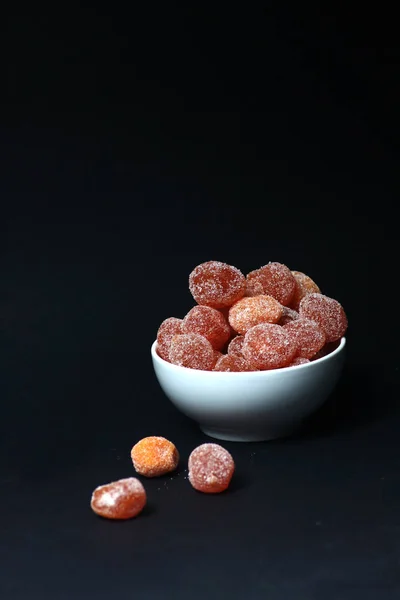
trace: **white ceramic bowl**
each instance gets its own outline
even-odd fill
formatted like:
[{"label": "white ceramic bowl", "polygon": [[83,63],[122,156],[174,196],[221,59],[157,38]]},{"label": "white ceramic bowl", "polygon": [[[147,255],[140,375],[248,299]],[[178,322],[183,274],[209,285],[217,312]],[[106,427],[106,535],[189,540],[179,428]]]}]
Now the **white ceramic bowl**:
[{"label": "white ceramic bowl", "polygon": [[199,423],[201,430],[206,434],[217,439],[233,441],[264,441],[286,436],[299,427],[303,420],[324,403],[339,379],[344,362],[346,341],[343,337],[338,348],[328,355],[312,362],[302,365],[274,370],[250,372],[219,372],[195,370],[173,365],[162,359],[156,352],[156,342],[152,344],[151,352],[154,369],[160,385],[166,395],[177,408],[186,415]]}]

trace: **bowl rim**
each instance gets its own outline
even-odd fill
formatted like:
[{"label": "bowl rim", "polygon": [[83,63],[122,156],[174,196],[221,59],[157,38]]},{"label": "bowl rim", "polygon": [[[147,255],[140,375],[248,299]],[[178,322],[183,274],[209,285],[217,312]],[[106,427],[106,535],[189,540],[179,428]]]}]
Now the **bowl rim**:
[{"label": "bowl rim", "polygon": [[237,378],[244,377],[271,377],[275,374],[289,371],[292,372],[299,369],[308,369],[313,368],[317,365],[331,360],[336,356],[343,351],[346,345],[346,337],[341,337],[339,346],[329,354],[313,361],[304,364],[273,369],[260,371],[228,372],[226,371],[208,371],[197,369],[191,369],[181,366],[172,364],[160,357],[156,351],[157,344],[157,340],[154,341],[151,346],[151,355],[153,360],[157,363],[165,365],[169,369],[187,373],[192,372],[196,374],[200,373],[214,377],[222,376],[237,377]]}]

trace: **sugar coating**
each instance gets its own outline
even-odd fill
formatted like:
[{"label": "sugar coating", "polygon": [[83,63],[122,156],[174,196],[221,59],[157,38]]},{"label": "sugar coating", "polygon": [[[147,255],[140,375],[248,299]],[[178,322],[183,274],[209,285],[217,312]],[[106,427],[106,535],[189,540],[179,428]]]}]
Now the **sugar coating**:
[{"label": "sugar coating", "polygon": [[260,324],[252,328],[246,333],[243,348],[243,354],[246,359],[259,370],[277,369],[289,365],[296,355],[297,348],[293,338],[285,329],[285,328],[275,324]]},{"label": "sugar coating", "polygon": [[170,345],[169,356],[169,360],[172,364],[188,368],[202,370],[212,370],[214,363],[214,351],[209,341],[204,337],[199,334],[181,334],[173,337]]},{"label": "sugar coating", "polygon": [[288,365],[289,367],[294,366],[296,366],[309,363],[311,362],[309,359],[298,356],[299,357],[294,358],[292,362]]},{"label": "sugar coating", "polygon": [[233,355],[241,357],[243,356],[242,351],[242,349],[244,341],[244,335],[237,335],[237,336],[233,338],[230,342],[228,346],[227,351],[229,355]]},{"label": "sugar coating", "polygon": [[281,304],[285,306],[289,305],[292,299],[296,285],[296,281],[291,271],[286,265],[276,262],[271,262],[266,265],[256,270],[249,273],[246,278],[246,296],[254,296],[262,294],[269,295],[275,298]]},{"label": "sugar coating", "polygon": [[300,314],[296,311],[288,307],[283,306],[283,309],[282,316],[278,323],[278,324],[282,326],[290,322],[298,319]]},{"label": "sugar coating", "polygon": [[283,328],[292,335],[297,348],[297,356],[309,359],[313,356],[325,345],[326,339],[325,333],[316,322],[302,317],[294,321],[287,323]]},{"label": "sugar coating", "polygon": [[190,273],[189,280],[189,288],[193,297],[198,304],[212,307],[218,309],[231,306],[235,302],[244,296],[246,285],[246,279],[239,269],[235,267],[219,261],[209,261],[199,265]]},{"label": "sugar coating", "polygon": [[226,307],[218,310],[221,312],[229,326],[230,330],[230,338],[231,338],[238,335],[237,334],[233,329],[229,323],[229,313],[230,307]]},{"label": "sugar coating", "polygon": [[333,342],[341,338],[346,332],[348,324],[347,318],[344,310],[340,303],[334,299],[318,293],[312,293],[307,295],[301,300],[299,310],[300,316],[304,318],[310,319],[318,323],[325,334],[327,342]]},{"label": "sugar coating", "polygon": [[131,457],[135,470],[140,474],[147,477],[155,477],[163,475],[176,469],[179,462],[179,454],[177,449],[173,443],[163,437],[157,436],[149,436],[139,441],[131,450]]},{"label": "sugar coating", "polygon": [[245,297],[234,304],[229,311],[229,322],[232,328],[240,334],[244,334],[251,328],[260,323],[277,323],[280,319],[282,315],[282,305],[270,295],[258,295],[260,296]]},{"label": "sugar coating", "polygon": [[320,293],[320,290],[318,286],[310,277],[305,274],[301,272],[295,271],[291,271],[294,277],[296,282],[295,290],[290,304],[293,309],[298,310],[301,301],[303,297],[311,293]]},{"label": "sugar coating", "polygon": [[113,482],[97,487],[94,491],[91,498],[91,508],[98,515],[108,519],[123,520],[132,518],[138,515],[143,509],[146,504],[146,492],[141,482],[136,478],[131,477]]},{"label": "sugar coating", "polygon": [[182,329],[183,325],[183,320],[173,317],[169,317],[162,322],[158,330],[157,335],[157,351],[160,357],[169,362],[169,349],[171,341],[174,335],[177,335],[183,333]]},{"label": "sugar coating", "polygon": [[234,473],[235,467],[234,461],[230,453],[220,445],[212,443],[206,443],[199,446],[193,450],[189,457],[188,466],[188,477],[191,484],[196,490],[206,493],[219,493],[227,489]]},{"label": "sugar coating", "polygon": [[225,355],[221,352],[217,350],[214,350],[213,353],[213,367],[215,366],[219,358],[220,358]]},{"label": "sugar coating", "polygon": [[220,357],[215,366],[213,370],[215,371],[234,372],[254,371],[256,369],[252,367],[244,357],[231,354],[227,354]]},{"label": "sugar coating", "polygon": [[205,337],[211,344],[215,350],[220,350],[226,343],[229,339],[231,334],[231,329],[222,312],[207,306],[194,306],[188,313],[183,320],[183,333],[197,333]]}]

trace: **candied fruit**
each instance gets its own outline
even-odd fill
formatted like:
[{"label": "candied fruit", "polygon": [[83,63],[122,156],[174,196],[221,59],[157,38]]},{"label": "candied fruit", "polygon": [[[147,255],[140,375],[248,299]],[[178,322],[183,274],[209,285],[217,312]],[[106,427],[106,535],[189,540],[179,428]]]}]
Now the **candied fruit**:
[{"label": "candied fruit", "polygon": [[312,293],[307,295],[301,300],[299,310],[300,316],[315,321],[325,333],[327,342],[333,342],[338,340],[343,337],[347,329],[348,321],[344,310],[342,306],[337,300],[318,293]]},{"label": "candied fruit", "polygon": [[309,359],[298,356],[299,357],[294,358],[292,362],[288,365],[289,367],[294,366],[296,366],[306,364],[311,362]]},{"label": "candied fruit", "polygon": [[283,311],[282,316],[278,323],[278,324],[282,326],[290,322],[297,320],[299,317],[299,313],[296,311],[292,309],[287,307],[283,307]]},{"label": "candied fruit", "polygon": [[246,296],[269,295],[273,297],[281,304],[285,306],[289,305],[293,297],[296,286],[296,281],[292,273],[286,265],[276,262],[271,262],[266,265],[248,274],[246,280]]},{"label": "candied fruit", "polygon": [[231,455],[226,449],[219,445],[214,443],[206,443],[199,446],[193,450],[189,457],[188,466],[188,477],[191,484],[196,490],[206,493],[218,493],[222,492],[228,488],[235,470],[235,464]]},{"label": "candied fruit", "polygon": [[294,277],[296,282],[295,290],[290,304],[295,310],[299,309],[300,302],[303,297],[311,293],[320,293],[320,290],[316,283],[308,276],[301,272],[295,271],[291,271]]},{"label": "candied fruit", "polygon": [[226,344],[230,337],[231,333],[231,329],[223,314],[219,311],[213,308],[206,306],[194,306],[188,313],[183,320],[183,333],[196,333],[202,335],[209,341],[215,350],[220,350]]},{"label": "candied fruit", "polygon": [[169,353],[169,360],[172,364],[198,370],[211,370],[214,365],[214,351],[210,343],[205,337],[198,334],[193,333],[191,334],[182,334],[174,336],[171,341]]},{"label": "candied fruit", "polygon": [[217,362],[213,370],[215,371],[236,372],[252,371],[256,370],[246,360],[243,356],[239,356],[231,354],[222,355]]},{"label": "candied fruit", "polygon": [[183,320],[173,317],[169,317],[162,322],[158,330],[157,337],[157,351],[160,357],[169,362],[169,349],[171,341],[174,336],[182,333]]},{"label": "candied fruit", "polygon": [[189,280],[189,288],[192,295],[195,300],[199,305],[203,305],[218,309],[222,309],[230,306],[235,302],[244,296],[246,285],[246,279],[239,269],[235,267],[219,261],[209,261],[199,265],[190,273]]},{"label": "candied fruit", "polygon": [[309,359],[317,353],[324,346],[326,339],[325,334],[319,325],[314,321],[304,318],[300,318],[287,324],[283,328],[293,336],[297,349],[297,356]]},{"label": "candied fruit", "polygon": [[282,315],[282,305],[270,295],[258,295],[260,296],[245,297],[234,304],[229,311],[229,322],[232,328],[240,334],[243,334],[255,325],[262,323],[277,323],[280,319]]},{"label": "candied fruit", "polygon": [[278,325],[265,323],[254,326],[246,333],[243,348],[243,354],[250,364],[254,365],[257,369],[262,370],[275,369],[287,366],[294,359],[297,349],[296,344],[293,338],[284,328]]},{"label": "candied fruit", "polygon": [[163,437],[157,436],[151,436],[142,439],[138,443],[134,445],[131,451],[131,457],[135,470],[140,474],[147,477],[157,477],[173,471],[177,468],[179,461],[179,454],[177,449],[173,443]]},{"label": "candied fruit", "polygon": [[242,335],[238,335],[232,339],[229,344],[227,350],[228,354],[236,356],[243,357],[242,350],[242,348],[244,340],[244,336]]},{"label": "candied fruit", "polygon": [[290,270],[283,263],[271,262],[249,273],[246,278],[237,267],[218,261],[209,261],[196,266],[189,275],[189,289],[197,305],[190,310],[183,320],[171,316],[161,324],[157,334],[157,352],[160,357],[176,365],[197,370],[218,371],[259,370],[275,369],[289,365],[304,364],[308,360],[316,360],[331,352],[337,346],[331,346],[345,334],[348,324],[346,314],[339,302],[322,294],[316,283],[303,272]]},{"label": "candied fruit", "polygon": [[98,515],[105,518],[117,520],[124,520],[132,518],[136,516],[142,511],[146,504],[146,492],[141,482],[136,478],[131,477],[112,482],[98,487],[93,491],[91,502],[91,509]]}]

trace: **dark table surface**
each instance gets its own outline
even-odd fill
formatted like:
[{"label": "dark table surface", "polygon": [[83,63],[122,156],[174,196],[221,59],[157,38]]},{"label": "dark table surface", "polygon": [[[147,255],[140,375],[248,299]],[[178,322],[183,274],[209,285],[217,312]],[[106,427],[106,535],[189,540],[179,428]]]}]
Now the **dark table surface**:
[{"label": "dark table surface", "polygon": [[[395,63],[388,40],[371,53],[361,34],[353,44],[341,19],[308,22],[255,14],[228,26],[221,14],[203,35],[208,15],[184,15],[176,25],[184,45],[159,21],[152,46],[139,22],[131,32],[124,19],[84,11],[61,24],[52,16],[13,15],[9,22],[7,91],[0,123],[1,188],[0,292],[0,596],[3,600],[121,598],[240,598],[278,600],[397,600],[400,596],[400,430],[397,295],[398,230],[390,209],[398,194],[396,142],[398,95],[391,68]],[[187,288],[187,275],[196,264],[209,259],[224,260],[247,272],[273,259],[310,274],[325,293],[342,301],[350,320],[347,361],[341,382],[327,404],[290,439],[255,444],[225,443],[238,466],[230,491],[214,498],[196,493],[186,480],[186,459],[193,448],[207,439],[192,423],[174,409],[159,388],[151,367],[150,348],[160,322],[168,316],[183,316],[193,304]],[[145,482],[149,503],[141,517],[121,524],[95,517],[88,503],[95,486],[134,474],[130,458],[131,445],[146,435],[163,435],[176,443],[182,458],[178,473]]]}]

